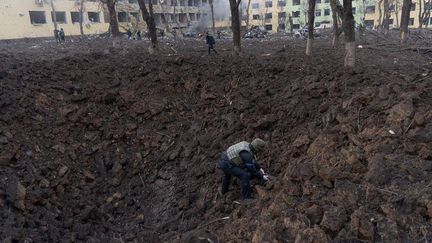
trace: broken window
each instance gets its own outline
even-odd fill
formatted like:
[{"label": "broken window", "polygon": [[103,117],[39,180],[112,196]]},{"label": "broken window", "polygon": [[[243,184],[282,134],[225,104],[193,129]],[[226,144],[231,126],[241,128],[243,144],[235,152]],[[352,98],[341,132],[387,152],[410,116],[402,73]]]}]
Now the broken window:
[{"label": "broken window", "polygon": [[426,2],[424,7],[426,11],[427,10],[432,10],[432,4],[430,2]]},{"label": "broken window", "polygon": [[318,8],[315,12],[315,16],[321,16],[321,10],[319,9]]},{"label": "broken window", "polygon": [[411,11],[415,11],[416,7],[416,3],[412,3],[411,6]]},{"label": "broken window", "polygon": [[292,5],[300,5],[300,0],[292,0]]},{"label": "broken window", "polygon": [[282,18],[286,18],[286,12],[279,12],[278,14],[278,18],[281,19]]},{"label": "broken window", "polygon": [[[100,16],[99,12],[88,12],[88,18],[90,22],[99,23],[100,21]],[[108,21],[109,23],[109,18]]]},{"label": "broken window", "polygon": [[258,9],[259,7],[259,3],[253,3],[252,5],[252,9]]},{"label": "broken window", "polygon": [[409,20],[409,24],[410,26],[414,25],[414,18],[410,18]]},{"label": "broken window", "polygon": [[45,13],[44,11],[29,11],[30,18],[31,24],[46,24],[46,20]]},{"label": "broken window", "polygon": [[180,14],[179,15],[179,22],[182,23],[187,23],[187,14],[186,13],[182,13]]},{"label": "broken window", "polygon": [[[395,6],[396,5],[392,4],[390,5],[389,6],[389,11],[394,12],[395,10]],[[353,12],[353,14],[354,14],[354,13]]]},{"label": "broken window", "polygon": [[201,3],[200,4],[200,0],[194,0],[194,6],[199,7]]},{"label": "broken window", "polygon": [[79,23],[80,21],[80,13],[78,12],[71,12],[71,22],[74,23]]},{"label": "broken window", "polygon": [[372,28],[374,25],[374,20],[366,20],[364,21],[365,27],[367,27]]},{"label": "broken window", "polygon": [[278,7],[285,7],[286,5],[286,1],[283,1],[279,0],[277,4]]},{"label": "broken window", "polygon": [[133,16],[134,20],[138,20],[139,19],[139,15],[138,12],[130,12],[130,15]]},{"label": "broken window", "polygon": [[354,6],[352,9],[352,13],[353,15],[356,14],[356,8]]},{"label": "broken window", "polygon": [[281,30],[285,30],[286,27],[285,24],[281,23],[280,25],[279,23],[278,29]]},{"label": "broken window", "polygon": [[293,24],[293,29],[300,29],[300,24]]},{"label": "broken window", "polygon": [[193,0],[188,0],[188,6],[193,6]]},{"label": "broken window", "polygon": [[265,19],[272,19],[272,13],[266,13],[265,15]]},{"label": "broken window", "polygon": [[324,9],[324,16],[329,16],[330,14],[330,9]]},{"label": "broken window", "polygon": [[293,17],[300,17],[300,11],[293,11],[292,14]]},{"label": "broken window", "polygon": [[189,13],[189,19],[192,21],[196,21],[196,15],[193,13]]},{"label": "broken window", "polygon": [[265,4],[266,9],[267,8],[271,8],[272,6],[272,1],[266,1]]},{"label": "broken window", "polygon": [[128,16],[126,12],[118,12],[118,22],[128,22]]},{"label": "broken window", "polygon": [[272,30],[272,26],[270,23],[269,25],[265,25],[265,30],[270,31]]},{"label": "broken window", "polygon": [[[66,13],[64,12],[60,12],[56,11],[55,14],[55,18],[57,23],[66,23]],[[51,12],[52,21],[54,22],[54,12]]]},{"label": "broken window", "polygon": [[366,6],[365,12],[368,14],[372,14],[375,13],[375,6]]},{"label": "broken window", "polygon": [[259,14],[255,14],[253,15],[252,16],[253,20],[259,20],[260,19],[260,15]]}]

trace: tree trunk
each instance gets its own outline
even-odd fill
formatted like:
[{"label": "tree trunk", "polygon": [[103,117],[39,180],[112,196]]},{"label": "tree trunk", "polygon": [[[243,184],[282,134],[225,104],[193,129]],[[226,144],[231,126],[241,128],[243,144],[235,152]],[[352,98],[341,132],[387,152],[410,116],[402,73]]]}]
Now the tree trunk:
[{"label": "tree trunk", "polygon": [[423,14],[425,11],[422,12],[422,3],[425,3],[425,0],[420,0],[418,1],[419,5],[419,11],[418,15],[419,21],[419,28],[422,28],[423,22],[423,20],[424,14]]},{"label": "tree trunk", "polygon": [[120,36],[119,28],[117,19],[117,15],[115,7],[115,0],[106,0],[106,4],[109,12],[110,18],[110,30],[113,37],[116,38]]},{"label": "tree trunk", "polygon": [[289,14],[288,18],[290,19],[288,19],[290,26],[290,34],[294,33],[293,32],[293,20],[291,14]]},{"label": "tree trunk", "polygon": [[[165,19],[165,31],[167,31],[168,32],[170,28],[170,25],[169,25],[167,16],[168,12],[164,6],[164,4],[168,5],[168,1],[165,1],[159,0],[159,3],[161,7],[163,13],[160,15],[163,15]],[[179,23],[177,21],[175,17],[176,13],[176,6],[175,4],[173,10],[174,20],[176,24],[178,28],[179,27]],[[148,0],[150,1],[152,0]]]},{"label": "tree trunk", "polygon": [[308,34],[306,50],[306,55],[310,56],[312,53],[312,44],[314,37],[314,26],[315,10],[315,6],[316,0],[309,0],[308,3]]},{"label": "tree trunk", "polygon": [[154,21],[153,6],[151,0],[149,0],[149,8],[148,10],[146,6],[144,0],[138,0],[139,5],[142,13],[142,16],[147,25],[150,36],[152,47],[151,51],[155,51],[158,49],[157,32],[155,20]]},{"label": "tree trunk", "polygon": [[211,9],[212,25],[212,30],[214,36],[216,34],[215,27],[215,22],[214,9],[213,0],[209,0],[210,7]]},{"label": "tree trunk", "polygon": [[81,0],[80,2],[79,17],[79,21],[80,33],[81,37],[84,36],[83,23],[83,18],[84,8],[84,4],[85,0]]},{"label": "tree trunk", "polygon": [[232,26],[231,26],[233,34],[234,53],[238,55],[240,54],[241,50],[241,32],[240,19],[239,6],[241,2],[241,0],[229,0],[230,4],[231,16],[231,22]]},{"label": "tree trunk", "polygon": [[410,12],[412,1],[413,0],[403,0],[402,12],[400,28],[400,33],[401,43],[405,43],[407,38],[409,21],[410,16]]},{"label": "tree trunk", "polygon": [[389,24],[390,15],[389,4],[389,0],[384,0],[383,3],[383,17],[382,28],[387,31],[389,31],[389,27],[390,23]]},{"label": "tree trunk", "polygon": [[[428,10],[426,12],[426,19],[428,20],[425,24],[424,22],[425,28],[428,28],[429,23],[430,19],[431,12],[429,8],[431,7],[432,1],[430,0],[428,2]],[[426,8],[426,5],[425,6]]]},{"label": "tree trunk", "polygon": [[52,18],[54,26],[54,29],[57,30],[58,30],[58,26],[56,16],[56,11],[53,0],[50,0],[50,4],[52,9]]},{"label": "tree trunk", "polygon": [[378,13],[379,11],[378,20],[378,29],[382,29],[383,18],[382,7],[383,0],[379,0],[378,3]]},{"label": "tree trunk", "polygon": [[355,39],[354,18],[352,12],[352,0],[343,0],[343,7],[344,11],[343,20],[343,25],[345,41],[345,53],[344,66],[354,68],[355,66],[355,50],[356,46],[355,43]]},{"label": "tree trunk", "polygon": [[250,26],[250,18],[249,20],[250,14],[250,8],[251,0],[248,0],[248,2],[246,12],[246,17],[247,15],[246,22],[246,29],[249,30]]},{"label": "tree trunk", "polygon": [[398,29],[399,27],[399,8],[398,1],[395,1],[395,20],[396,24],[395,24]]},{"label": "tree trunk", "polygon": [[338,16],[337,11],[336,0],[330,0],[330,4],[332,13],[333,29],[333,39],[332,44],[333,48],[337,48],[339,45],[339,37],[338,30],[339,32]]}]

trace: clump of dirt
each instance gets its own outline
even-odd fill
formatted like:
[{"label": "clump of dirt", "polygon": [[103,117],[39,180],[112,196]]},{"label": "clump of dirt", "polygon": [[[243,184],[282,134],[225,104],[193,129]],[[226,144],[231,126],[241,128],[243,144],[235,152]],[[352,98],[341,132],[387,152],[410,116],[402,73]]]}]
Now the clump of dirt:
[{"label": "clump of dirt", "polygon": [[[284,41],[249,41],[245,43],[245,54],[240,58],[232,58],[228,41],[219,45],[221,55],[208,57],[202,43],[191,41],[176,46],[178,55],[168,54],[170,47],[158,56],[148,56],[141,44],[125,44],[122,49],[108,48],[108,43],[76,43],[60,47],[47,43],[38,44],[44,48],[11,48],[12,44],[3,44],[2,56],[6,62],[0,65],[1,90],[0,95],[0,215],[1,239],[41,242],[78,241],[109,242],[209,242],[319,242],[355,240],[385,242],[427,241],[432,239],[432,122],[432,101],[428,57],[409,51],[400,53],[359,48],[357,70],[342,69],[343,50],[332,50],[326,42],[318,42],[314,58],[304,57],[302,43],[292,42],[282,49]],[[222,198],[218,194],[221,175],[215,165],[221,152],[234,142],[260,137],[270,142],[268,149],[259,159],[264,168],[279,179],[263,185],[254,185],[255,202],[246,206],[233,203],[239,197],[238,186]]]}]

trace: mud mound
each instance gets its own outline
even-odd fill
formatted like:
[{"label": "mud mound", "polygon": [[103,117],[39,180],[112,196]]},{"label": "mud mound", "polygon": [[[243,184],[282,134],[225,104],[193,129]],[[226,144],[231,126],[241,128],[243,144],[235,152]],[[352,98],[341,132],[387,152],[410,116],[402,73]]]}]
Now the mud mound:
[{"label": "mud mound", "polygon": [[[340,70],[342,52],[332,50],[322,43],[315,60],[307,59],[296,45],[281,51],[282,42],[273,42],[274,49],[263,49],[268,43],[256,42],[243,58],[235,59],[224,53],[216,58],[208,58],[191,43],[181,56],[148,57],[141,49],[109,50],[91,46],[89,53],[77,53],[70,47],[59,58],[45,56],[43,60],[15,59],[14,53],[6,55],[10,62],[1,69],[0,113],[0,215],[1,239],[41,242],[75,241],[202,242],[318,242],[355,240],[385,242],[427,241],[432,239],[432,160],[432,103],[429,67],[422,56],[412,52],[398,53],[363,50],[359,52],[359,69],[355,71]],[[268,141],[270,146],[259,162],[279,180],[263,185],[256,185],[254,189],[255,202],[247,207],[232,203],[239,195],[237,186],[223,198],[217,195],[221,175],[215,165],[221,151],[234,142],[251,139],[258,136]]]}]

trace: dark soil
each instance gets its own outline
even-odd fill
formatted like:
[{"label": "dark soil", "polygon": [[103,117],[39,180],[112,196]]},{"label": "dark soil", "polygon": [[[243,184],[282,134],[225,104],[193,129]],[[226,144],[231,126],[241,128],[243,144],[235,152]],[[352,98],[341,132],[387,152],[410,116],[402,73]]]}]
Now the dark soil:
[{"label": "dark soil", "polygon": [[[216,47],[221,55],[208,57],[203,41],[188,40],[178,44],[162,43],[162,52],[156,56],[147,54],[147,45],[135,42],[113,48],[104,40],[68,43],[65,47],[49,42],[13,42],[0,44],[0,240],[30,242],[319,242],[430,242],[432,238],[432,117],[431,57],[407,48],[402,51],[365,47],[358,50],[358,67],[354,70],[343,70],[343,48],[333,50],[327,40],[319,40],[314,47],[315,57],[305,57],[303,41],[272,40],[246,40],[242,58],[232,57],[229,40],[219,41]],[[269,142],[268,150],[258,158],[263,167],[278,179],[265,185],[254,185],[254,203],[246,206],[233,203],[239,196],[239,188],[234,181],[231,192],[223,197],[218,195],[221,173],[215,166],[220,153],[230,145],[241,140],[249,141],[258,136]]]}]

